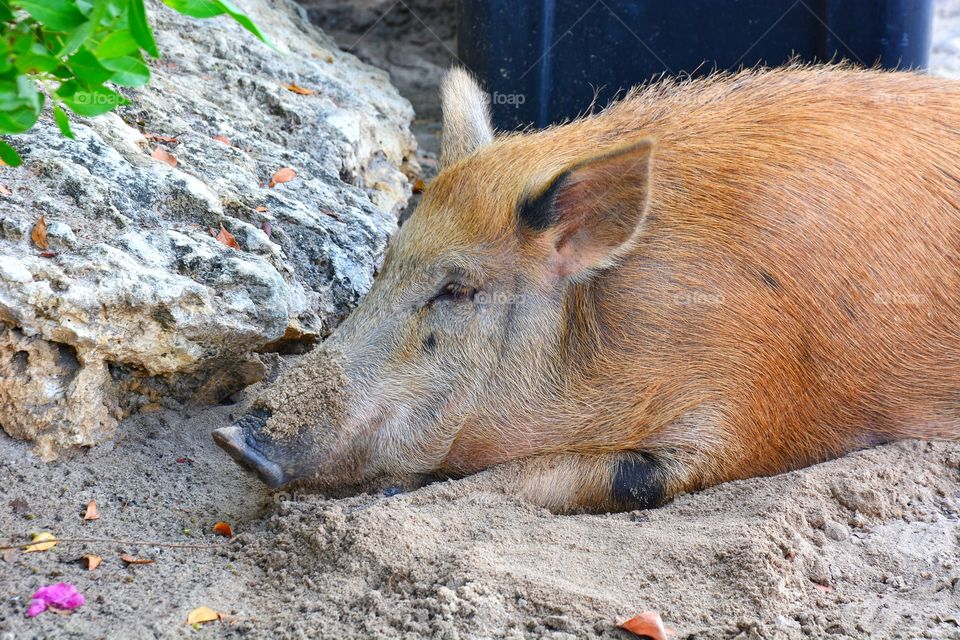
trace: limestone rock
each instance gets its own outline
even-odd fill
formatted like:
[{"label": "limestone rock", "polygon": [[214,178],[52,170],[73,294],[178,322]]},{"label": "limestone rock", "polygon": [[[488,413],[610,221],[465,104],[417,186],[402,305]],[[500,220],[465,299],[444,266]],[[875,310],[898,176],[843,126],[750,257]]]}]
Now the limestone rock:
[{"label": "limestone rock", "polygon": [[[162,58],[151,65],[154,77],[148,88],[123,91],[133,104],[92,120],[70,116],[77,140],[62,138],[48,113],[32,132],[7,139],[25,158],[21,168],[0,167],[0,184],[13,193],[0,196],[0,425],[13,437],[36,440],[47,458],[63,445],[89,445],[108,438],[122,412],[145,406],[172,406],[199,396],[209,401],[265,370],[251,354],[267,346],[282,350],[288,340],[313,341],[329,332],[368,290],[386,241],[410,195],[409,178],[416,175],[415,142],[408,128],[414,111],[390,84],[386,74],[341,51],[291,1],[241,0],[237,3],[273,41],[272,50],[225,17],[199,21],[181,16],[156,1],[148,4]],[[31,229],[42,214],[47,224],[47,251],[31,243]],[[284,166],[296,170],[295,179],[270,187],[271,176]],[[234,235],[241,248],[230,248],[213,238],[221,226]],[[150,156],[158,146],[177,158],[175,168]],[[288,90],[290,82],[313,91],[307,96]]]}]

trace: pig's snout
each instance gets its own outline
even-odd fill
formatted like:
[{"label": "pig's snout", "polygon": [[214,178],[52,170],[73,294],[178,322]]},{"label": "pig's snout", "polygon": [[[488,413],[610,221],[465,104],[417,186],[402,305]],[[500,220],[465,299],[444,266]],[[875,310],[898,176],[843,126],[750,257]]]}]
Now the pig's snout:
[{"label": "pig's snout", "polygon": [[291,474],[275,461],[283,459],[282,452],[278,451],[278,445],[264,433],[263,429],[270,415],[266,410],[256,410],[238,419],[232,426],[215,429],[212,434],[215,443],[229,454],[237,463],[256,474],[263,482],[272,488],[278,488],[294,479]]}]

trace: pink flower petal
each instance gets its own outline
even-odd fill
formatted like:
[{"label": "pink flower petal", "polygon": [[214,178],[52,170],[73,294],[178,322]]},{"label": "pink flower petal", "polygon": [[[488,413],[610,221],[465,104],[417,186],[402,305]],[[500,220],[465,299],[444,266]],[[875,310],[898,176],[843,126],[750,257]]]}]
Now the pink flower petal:
[{"label": "pink flower petal", "polygon": [[27,617],[34,617],[51,606],[63,610],[73,610],[85,604],[85,597],[78,591],[74,585],[67,583],[59,583],[42,587],[34,593],[32,602],[27,612]]}]

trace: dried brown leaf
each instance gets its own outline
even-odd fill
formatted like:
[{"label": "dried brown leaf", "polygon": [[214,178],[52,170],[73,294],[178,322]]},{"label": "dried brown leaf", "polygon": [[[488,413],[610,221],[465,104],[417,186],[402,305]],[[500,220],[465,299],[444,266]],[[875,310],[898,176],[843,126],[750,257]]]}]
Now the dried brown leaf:
[{"label": "dried brown leaf", "polygon": [[102,558],[99,556],[91,554],[83,555],[83,559],[87,561],[87,570],[92,571],[96,569],[102,562]]},{"label": "dried brown leaf", "polygon": [[142,565],[153,564],[156,560],[149,558],[145,558],[135,557],[127,554],[123,554],[120,558],[125,563],[129,565]]},{"label": "dried brown leaf", "polygon": [[96,520],[100,518],[100,514],[95,500],[90,500],[87,505],[86,511],[84,516],[84,520]]},{"label": "dried brown leaf", "polygon": [[221,135],[213,136],[213,140],[217,141],[227,146],[232,146],[231,140],[225,136]]},{"label": "dried brown leaf", "polygon": [[212,531],[222,536],[230,538],[233,537],[233,533],[232,528],[230,524],[226,522],[220,521],[215,524],[212,528]]},{"label": "dried brown leaf", "polygon": [[185,624],[192,625],[202,624],[219,620],[221,618],[222,614],[206,606],[202,606],[189,611],[187,620]]},{"label": "dried brown leaf", "polygon": [[269,185],[271,188],[279,184],[288,182],[296,177],[297,175],[296,171],[292,168],[288,167],[284,167],[276,171],[271,178]]},{"label": "dried brown leaf", "polygon": [[150,155],[154,159],[167,164],[171,167],[177,167],[177,158],[172,154],[171,154],[161,147],[157,145]]},{"label": "dried brown leaf", "polygon": [[622,629],[631,633],[639,637],[648,637],[654,640],[667,640],[668,635],[676,635],[673,630],[665,627],[659,614],[652,611],[646,611],[618,625]]},{"label": "dried brown leaf", "polygon": [[57,540],[55,536],[48,532],[43,532],[33,535],[33,543],[27,546],[24,551],[28,553],[33,552],[39,552],[46,551],[56,546]]},{"label": "dried brown leaf", "polygon": [[302,95],[312,95],[316,92],[314,90],[300,86],[295,83],[289,83],[291,84],[284,85],[286,89],[297,94]]},{"label": "dried brown leaf", "polygon": [[219,233],[216,236],[216,240],[225,245],[231,248],[240,250],[240,245],[232,234],[224,228],[221,224]]},{"label": "dried brown leaf", "polygon": [[34,225],[31,232],[31,239],[34,245],[41,249],[48,249],[46,225],[44,216],[41,216]]},{"label": "dried brown leaf", "polygon": [[175,137],[168,136],[147,132],[143,134],[146,139],[161,142],[172,144],[178,144],[179,140]]}]

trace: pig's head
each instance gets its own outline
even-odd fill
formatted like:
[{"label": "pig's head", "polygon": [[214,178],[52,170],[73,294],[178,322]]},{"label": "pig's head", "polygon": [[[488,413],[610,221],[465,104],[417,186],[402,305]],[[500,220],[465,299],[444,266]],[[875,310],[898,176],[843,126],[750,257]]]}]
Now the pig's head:
[{"label": "pig's head", "polygon": [[253,410],[232,426],[213,433],[217,443],[273,487],[304,479],[329,492],[350,491],[379,481],[405,485],[429,474],[462,475],[514,458],[569,449],[575,424],[566,429],[560,407],[565,388],[578,374],[579,350],[589,348],[591,321],[589,282],[628,251],[642,229],[648,200],[652,143],[646,140],[591,150],[587,141],[578,145],[576,126],[494,139],[485,95],[465,72],[452,71],[443,86],[444,132],[440,175],[428,186],[418,209],[390,241],[381,270],[367,296],[327,341],[266,389],[255,402]]}]

